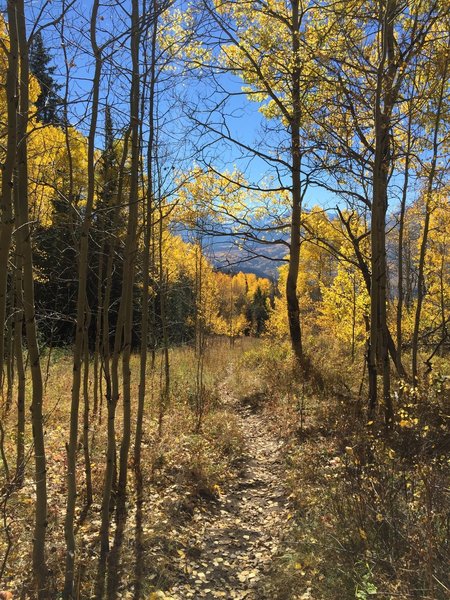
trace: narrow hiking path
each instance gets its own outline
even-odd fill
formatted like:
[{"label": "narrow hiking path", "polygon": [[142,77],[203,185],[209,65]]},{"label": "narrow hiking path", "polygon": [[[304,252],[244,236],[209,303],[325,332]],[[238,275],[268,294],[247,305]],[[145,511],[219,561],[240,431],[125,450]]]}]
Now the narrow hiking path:
[{"label": "narrow hiking path", "polygon": [[222,494],[211,510],[195,512],[190,526],[193,531],[192,547],[196,550],[187,554],[182,580],[173,585],[166,593],[173,599],[200,598],[212,599],[217,598],[256,600],[267,599],[265,577],[277,552],[284,526],[288,519],[287,503],[283,487],[281,443],[272,433],[264,416],[238,400],[229,392],[225,381],[221,388],[221,395],[224,406],[238,416],[245,441],[246,452],[239,477],[227,492]]}]

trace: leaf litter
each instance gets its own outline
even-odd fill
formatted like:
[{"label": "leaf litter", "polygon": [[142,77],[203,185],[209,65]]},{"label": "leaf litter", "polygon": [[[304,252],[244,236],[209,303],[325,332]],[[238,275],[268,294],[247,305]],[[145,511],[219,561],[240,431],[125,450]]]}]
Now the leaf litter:
[{"label": "leaf litter", "polygon": [[171,532],[178,540],[180,546],[174,559],[178,567],[175,581],[166,592],[168,598],[178,600],[204,598],[208,600],[223,598],[239,600],[262,600],[267,597],[266,580],[273,558],[277,555],[282,537],[289,518],[286,494],[283,488],[283,476],[282,445],[271,431],[265,416],[240,403],[227,392],[221,396],[228,408],[238,415],[246,443],[246,450],[239,476],[226,491],[222,490],[215,502],[196,506],[191,519]]}]

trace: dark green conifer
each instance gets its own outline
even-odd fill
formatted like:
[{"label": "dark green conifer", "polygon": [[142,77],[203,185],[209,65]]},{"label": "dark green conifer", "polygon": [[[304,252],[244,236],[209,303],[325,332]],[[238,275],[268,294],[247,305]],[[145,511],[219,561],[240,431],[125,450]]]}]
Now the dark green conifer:
[{"label": "dark green conifer", "polygon": [[34,36],[30,48],[30,54],[29,58],[30,70],[39,83],[41,90],[40,94],[35,104],[38,121],[44,124],[55,125],[61,125],[62,121],[59,112],[61,101],[59,95],[59,91],[62,86],[57,83],[54,78],[54,74],[56,67],[51,65],[52,58],[45,47],[42,35],[39,30]]}]

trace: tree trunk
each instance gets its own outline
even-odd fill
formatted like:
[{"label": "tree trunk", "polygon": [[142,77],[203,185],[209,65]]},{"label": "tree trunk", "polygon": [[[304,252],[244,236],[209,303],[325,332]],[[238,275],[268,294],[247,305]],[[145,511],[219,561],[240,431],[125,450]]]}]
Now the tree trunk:
[{"label": "tree trunk", "polygon": [[404,235],[406,204],[408,191],[409,175],[409,170],[411,155],[411,135],[412,117],[409,113],[408,120],[408,124],[406,145],[405,164],[404,178],[401,202],[399,224],[398,255],[398,279],[397,284],[398,288],[397,292],[398,296],[397,303],[396,328],[397,359],[398,363],[402,363],[402,346],[403,342],[402,327],[403,316],[404,294],[404,249],[403,251]]},{"label": "tree trunk", "polygon": [[8,0],[7,5],[9,28],[9,51],[7,56],[6,91],[7,117],[7,130],[6,151],[1,167],[2,184],[0,207],[0,390],[3,389],[5,342],[5,331],[4,326],[6,315],[8,271],[8,260],[14,224],[13,207],[13,178],[16,161],[17,135],[17,117],[18,97],[17,90],[19,49],[17,33],[17,16],[18,4],[13,0]]},{"label": "tree trunk", "polygon": [[23,292],[22,269],[22,262],[16,251],[15,264],[15,284],[14,286],[16,299],[15,300],[14,335],[14,344],[17,373],[17,445],[16,468],[16,484],[19,488],[23,485],[25,468],[25,387],[26,383],[25,378],[25,370],[24,366],[22,337],[23,327]]},{"label": "tree trunk", "polygon": [[394,51],[395,42],[394,35],[394,25],[396,10],[396,0],[388,0],[385,7],[379,4],[381,31],[381,56],[377,74],[377,85],[375,103],[375,148],[373,172],[373,186],[371,232],[371,310],[370,341],[368,365],[369,375],[369,416],[372,420],[378,402],[377,381],[378,372],[381,371],[383,378],[383,396],[386,427],[391,427],[393,420],[393,409],[390,388],[389,339],[387,320],[387,273],[386,250],[386,215],[388,203],[388,181],[392,158],[390,134],[392,110],[395,102],[394,81],[396,70]]},{"label": "tree trunk", "polygon": [[13,399],[14,383],[15,372],[14,367],[15,363],[14,342],[14,325],[15,303],[14,274],[12,273],[8,278],[10,282],[8,293],[9,298],[7,310],[8,310],[5,344],[6,391],[5,411],[5,415],[8,414],[11,408]]},{"label": "tree trunk", "polygon": [[[114,375],[114,365],[110,365],[110,336],[109,313],[112,285],[112,277],[116,247],[121,205],[123,200],[123,191],[125,172],[125,165],[128,154],[129,138],[130,131],[127,130],[124,140],[124,144],[119,171],[118,187],[114,206],[113,229],[108,237],[106,270],[105,275],[105,288],[103,304],[102,329],[102,358],[106,389],[107,419],[107,444],[105,476],[103,490],[101,516],[101,530],[100,534],[102,559],[109,549],[110,506],[116,459],[115,416],[117,403],[118,383]],[[116,328],[116,337],[121,326],[119,313]]]},{"label": "tree trunk", "polygon": [[90,424],[90,410],[89,387],[89,343],[88,330],[90,319],[90,315],[89,308],[87,308],[88,313],[87,318],[87,325],[83,342],[84,354],[83,390],[83,402],[84,406],[83,415],[83,448],[86,486],[86,506],[90,506],[93,501],[93,497],[92,474],[90,454],[90,440],[89,436]]},{"label": "tree trunk", "polygon": [[27,135],[29,104],[29,80],[28,47],[24,4],[23,0],[17,0],[17,26],[20,54],[20,95],[17,133],[18,145],[17,149],[18,187],[18,207],[16,224],[18,249],[23,265],[23,301],[27,343],[32,383],[32,396],[31,409],[34,450],[36,495],[34,536],[33,543],[33,566],[37,595],[39,599],[48,597],[45,545],[47,522],[47,485],[45,448],[42,407],[43,399],[43,386],[35,316],[33,266],[32,258],[31,231],[29,221],[28,192]]},{"label": "tree trunk", "polygon": [[[300,94],[300,67],[294,67],[292,75],[292,116],[290,125],[291,131],[291,153],[292,167],[291,171],[292,183],[292,205],[290,239],[289,264],[286,285],[286,293],[289,328],[292,348],[295,358],[303,366],[304,360],[300,320],[299,300],[297,294],[297,285],[300,262],[300,235],[302,200],[301,175],[301,159],[300,126],[301,115],[300,110],[301,103]],[[292,46],[295,61],[299,54],[299,0],[293,0],[292,5]]]},{"label": "tree trunk", "polygon": [[137,234],[139,198],[140,132],[139,124],[140,120],[140,83],[139,60],[140,33],[139,12],[139,5],[138,0],[132,0],[131,27],[131,54],[132,70],[130,104],[131,146],[131,168],[128,223],[125,250],[122,292],[120,313],[123,309],[123,352],[122,356],[123,424],[123,434],[120,452],[118,492],[123,503],[126,495],[129,451],[131,437],[131,377],[130,362],[132,338],[133,310],[133,294],[135,274],[135,266],[137,250]]},{"label": "tree trunk", "polygon": [[164,216],[160,197],[159,202],[159,238],[158,242],[159,264],[159,281],[160,303],[160,317],[162,330],[164,381],[160,391],[159,406],[158,427],[159,437],[162,437],[163,421],[168,402],[170,393],[170,365],[169,344],[167,320],[167,292],[169,281],[168,273],[164,273],[163,256],[163,228]]},{"label": "tree trunk", "polygon": [[[354,249],[360,271],[361,271],[368,294],[371,295],[371,291],[372,279],[370,270],[366,262],[359,246],[359,239],[353,233],[348,222],[344,218],[340,210],[338,211],[342,222],[346,229]],[[389,353],[394,364],[397,372],[400,377],[407,378],[407,375],[401,360],[398,360],[398,355],[396,347],[388,328],[387,333],[387,340]],[[369,357],[370,340],[369,340],[367,357]],[[369,372],[369,378],[370,376],[370,370]],[[370,381],[369,383],[369,389],[370,387]]]},{"label": "tree trunk", "polygon": [[145,398],[146,390],[149,325],[149,298],[150,272],[150,256],[153,233],[153,210],[154,188],[153,168],[155,135],[154,126],[154,109],[156,74],[156,56],[158,21],[158,17],[156,1],[153,2],[153,26],[151,38],[151,52],[149,69],[150,71],[149,92],[149,135],[147,147],[147,191],[145,205],[143,213],[144,234],[142,299],[141,304],[141,331],[140,364],[138,399],[134,452],[134,465],[136,472],[140,478],[141,448]]},{"label": "tree trunk", "polygon": [[425,215],[419,259],[417,289],[417,303],[414,322],[414,326],[412,344],[412,374],[414,386],[418,384],[418,353],[419,335],[421,314],[423,302],[425,295],[425,265],[431,213],[432,211],[431,203],[439,151],[439,138],[443,104],[448,81],[448,69],[449,61],[447,57],[444,64],[435,117],[433,136],[433,147],[430,167],[425,195]]},{"label": "tree trunk", "polygon": [[96,25],[99,6],[98,0],[94,0],[91,16],[90,27],[90,36],[92,48],[95,59],[95,71],[93,81],[93,92],[90,128],[88,136],[88,184],[86,205],[84,217],[81,228],[78,264],[78,289],[75,340],[73,354],[73,373],[71,403],[69,441],[67,447],[67,501],[65,521],[66,556],[64,594],[64,598],[73,598],[76,554],[76,545],[74,523],[77,492],[76,467],[77,457],[79,409],[83,353],[83,343],[86,333],[86,287],[89,268],[88,260],[89,240],[89,234],[95,191],[95,140],[97,125],[99,98],[99,89],[102,64],[101,52],[96,41]]}]

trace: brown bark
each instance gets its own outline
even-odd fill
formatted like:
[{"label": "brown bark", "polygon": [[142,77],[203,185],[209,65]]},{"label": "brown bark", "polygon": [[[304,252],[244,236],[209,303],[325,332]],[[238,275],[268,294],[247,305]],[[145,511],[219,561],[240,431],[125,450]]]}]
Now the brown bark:
[{"label": "brown bark", "polygon": [[407,138],[406,140],[405,157],[404,178],[400,210],[399,223],[398,254],[398,269],[397,292],[398,296],[397,301],[396,330],[397,360],[398,364],[402,362],[402,348],[403,340],[402,327],[403,317],[404,295],[404,251],[403,247],[404,241],[405,219],[406,207],[409,179],[409,172],[411,156],[411,134],[412,116],[410,112],[408,116]]},{"label": "brown bark", "polygon": [[[302,203],[301,164],[302,157],[301,153],[300,130],[301,113],[300,80],[301,73],[298,65],[294,64],[292,75],[292,113],[290,125],[291,135],[291,153],[292,167],[291,171],[292,181],[292,204],[290,238],[289,263],[286,285],[286,293],[289,327],[292,349],[298,362],[303,365],[304,360],[301,331],[299,302],[297,292],[297,285],[300,263],[300,234]],[[294,61],[299,61],[299,31],[300,27],[299,4],[298,0],[292,0],[292,45]]]},{"label": "brown bark", "polygon": [[154,187],[153,168],[155,135],[154,116],[154,110],[156,74],[156,55],[158,23],[156,0],[153,4],[153,27],[151,37],[151,50],[149,70],[149,135],[147,147],[147,191],[143,213],[144,235],[143,264],[143,282],[141,306],[141,331],[140,364],[138,399],[134,452],[134,465],[136,472],[140,478],[141,447],[146,389],[149,327],[149,297],[150,275],[150,259],[153,234],[153,209]]},{"label": "brown bark", "polygon": [[19,52],[17,24],[17,3],[13,0],[8,0],[7,5],[9,29],[9,49],[7,59],[8,63],[6,77],[7,129],[6,154],[1,165],[2,175],[0,210],[0,390],[3,389],[5,342],[5,332],[4,325],[6,316],[8,269],[8,260],[14,224],[13,207],[13,177],[16,160],[17,136],[17,119],[18,97],[17,82],[18,78]]},{"label": "brown bark", "polygon": [[377,377],[381,371],[383,383],[383,399],[386,427],[391,427],[393,420],[393,408],[390,387],[389,340],[387,321],[387,273],[386,250],[386,215],[388,203],[388,182],[392,159],[392,153],[390,133],[392,112],[396,98],[397,90],[394,80],[398,66],[395,59],[395,45],[394,28],[397,10],[397,0],[387,0],[386,4],[379,2],[379,16],[381,31],[381,54],[377,72],[377,84],[375,100],[375,145],[372,186],[373,190],[372,200],[371,245],[371,314],[370,341],[368,362],[369,378],[369,417],[373,418],[378,400]]},{"label": "brown bark", "polygon": [[17,0],[15,4],[17,9],[17,26],[20,56],[19,110],[17,120],[17,154],[18,194],[16,226],[18,251],[23,265],[23,302],[28,352],[32,383],[32,398],[31,407],[34,450],[36,495],[33,547],[33,568],[37,598],[48,598],[47,573],[45,546],[47,523],[47,487],[46,462],[42,407],[43,399],[43,385],[37,336],[34,299],[34,286],[31,235],[29,220],[28,191],[27,134],[29,111],[29,67],[24,0]]},{"label": "brown bark", "polygon": [[76,544],[74,526],[75,510],[77,494],[76,466],[77,458],[79,409],[83,354],[83,343],[86,333],[87,320],[86,315],[86,285],[89,268],[88,263],[89,236],[94,198],[95,184],[95,138],[97,126],[99,99],[99,85],[102,66],[102,54],[96,40],[97,15],[99,7],[99,0],[94,0],[90,23],[90,39],[95,61],[95,71],[93,81],[93,95],[91,109],[91,119],[88,137],[88,157],[87,161],[88,175],[88,186],[85,212],[80,235],[78,266],[78,289],[75,340],[73,354],[73,373],[71,403],[69,441],[67,447],[67,501],[65,521],[66,556],[64,598],[72,598],[74,594],[74,583],[76,552]]},{"label": "brown bark", "polygon": [[15,266],[15,283],[14,287],[15,293],[14,341],[14,345],[17,374],[17,434],[16,473],[15,477],[17,486],[21,487],[24,479],[25,463],[25,374],[23,355],[22,333],[23,329],[23,293],[22,270],[22,263],[19,256],[16,253]]},{"label": "brown bark", "polygon": [[124,501],[127,485],[128,459],[131,437],[131,376],[130,363],[132,336],[133,302],[133,292],[135,276],[135,266],[137,250],[137,234],[139,199],[140,129],[139,125],[140,117],[140,81],[139,58],[140,35],[139,8],[138,0],[132,0],[131,27],[131,54],[132,70],[130,104],[131,147],[131,166],[128,222],[125,246],[122,294],[119,312],[123,314],[122,386],[123,400],[123,433],[120,451],[118,493],[122,501]]},{"label": "brown bark", "polygon": [[432,206],[431,207],[432,194],[434,186],[439,152],[439,138],[443,106],[448,79],[448,74],[449,60],[447,56],[443,66],[441,82],[438,94],[433,133],[433,144],[431,161],[425,194],[425,214],[419,258],[417,289],[417,301],[412,342],[412,375],[414,384],[418,384],[418,353],[420,322],[423,303],[426,291],[425,288],[425,266]]}]

